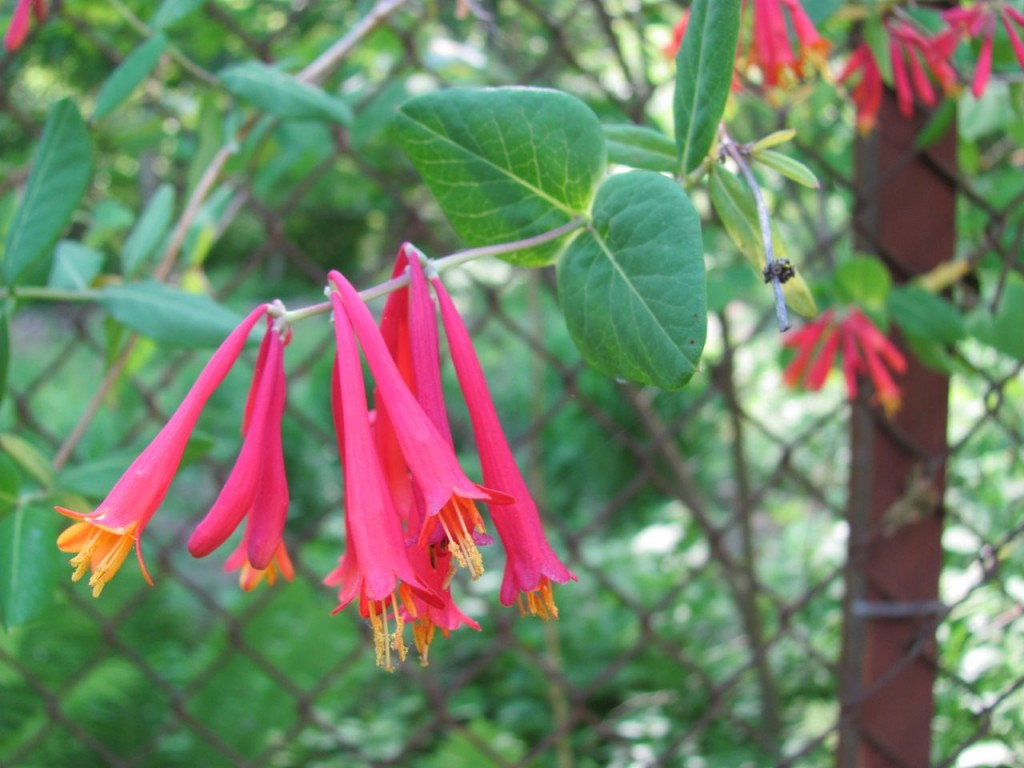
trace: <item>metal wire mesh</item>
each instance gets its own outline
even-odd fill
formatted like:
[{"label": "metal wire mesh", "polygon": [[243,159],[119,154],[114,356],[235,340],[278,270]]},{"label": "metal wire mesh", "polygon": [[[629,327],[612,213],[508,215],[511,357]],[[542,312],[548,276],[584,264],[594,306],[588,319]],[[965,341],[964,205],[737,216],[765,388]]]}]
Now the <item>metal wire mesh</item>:
[{"label": "metal wire mesh", "polygon": [[[243,594],[215,562],[189,559],[182,545],[233,461],[245,373],[233,374],[200,423],[207,455],[186,467],[147,534],[146,550],[157,584],[149,589],[127,567],[98,601],[63,580],[46,617],[0,641],[0,764],[13,766],[78,765],[381,766],[613,766],[824,765],[832,763],[842,728],[857,728],[855,702],[842,700],[838,681],[848,537],[849,426],[853,410],[835,382],[816,395],[798,395],[781,387],[778,345],[767,296],[741,280],[739,301],[715,300],[703,369],[686,391],[671,394],[611,381],[582,364],[559,319],[552,275],[486,263],[448,281],[469,323],[515,449],[544,513],[556,548],[580,578],[556,591],[562,618],[543,624],[497,605],[500,554],[492,554],[484,578],[457,587],[467,609],[484,627],[437,642],[428,668],[407,663],[391,676],[376,670],[366,628],[352,615],[331,616],[332,595],[320,582],[342,549],[341,482],[328,413],[330,334],[327,325],[298,328],[287,358],[291,392],[284,437],[294,500],[286,536],[298,568],[295,583]],[[511,82],[562,86],[590,100],[605,118],[641,119],[671,86],[647,33],[674,21],[671,7],[594,0],[548,4],[519,0],[494,4],[494,22],[466,21],[427,7],[397,12],[350,56],[360,75],[344,81],[360,117],[354,129],[330,134],[327,154],[291,156],[267,133],[262,149],[225,173],[207,270],[219,298],[234,305],[273,297],[312,302],[328,268],[337,265],[367,283],[387,271],[387,255],[404,238],[440,255],[455,243],[430,199],[379,134],[377,118],[417,76],[448,84],[480,81],[472,50],[487,50],[489,71]],[[1021,765],[1023,609],[1020,364],[969,342],[957,349],[964,375],[952,378],[941,611],[919,628],[936,674],[932,756],[936,766]],[[3,426],[56,455],[109,365],[109,330],[94,309],[35,306],[18,313],[13,327],[16,358]],[[66,466],[70,486],[95,494],[89,471],[105,456],[116,464],[149,438],[174,408],[203,356],[153,346],[131,359]],[[833,127],[809,123],[799,151],[824,182],[822,192],[780,195],[773,203],[808,272],[829,270],[853,245],[853,159],[835,161]],[[190,50],[187,33],[176,36],[184,54],[212,69],[225,58],[269,58],[312,31],[301,6],[209,4],[190,23],[220,27],[227,53]],[[1018,272],[1024,195],[986,195],[950,171],[962,204],[984,212],[988,224],[974,246]],[[57,23],[113,64],[132,48],[131,36],[70,3]],[[0,100],[8,124],[39,133],[38,103],[5,79]],[[730,273],[731,246],[716,229],[707,229],[712,281]],[[140,170],[189,188],[189,154],[167,169],[140,157]],[[177,119],[154,78],[136,110]],[[471,461],[471,429],[453,397],[455,442]],[[325,12],[326,24],[342,29],[358,16],[348,5]],[[244,14],[284,15],[260,33]],[[768,129],[781,115],[766,110],[751,125]]]}]

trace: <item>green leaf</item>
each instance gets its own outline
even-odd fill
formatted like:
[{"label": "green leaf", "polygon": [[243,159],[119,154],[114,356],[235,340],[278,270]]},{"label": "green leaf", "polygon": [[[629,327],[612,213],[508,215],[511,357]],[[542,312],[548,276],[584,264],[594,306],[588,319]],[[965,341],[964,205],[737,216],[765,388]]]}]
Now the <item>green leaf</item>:
[{"label": "green leaf", "polygon": [[0,453],[0,521],[16,509],[19,500],[20,476],[16,465],[6,454]]},{"label": "green leaf", "polygon": [[110,286],[100,292],[98,300],[111,315],[126,326],[154,340],[184,347],[195,348],[217,346],[241,322],[242,318],[203,295],[188,293],[154,281],[143,281],[138,283]]},{"label": "green leaf", "polygon": [[949,344],[959,341],[966,334],[963,318],[959,312],[942,298],[918,286],[900,286],[892,290],[887,303],[889,311],[894,322],[907,333],[928,340]]},{"label": "green leaf", "polygon": [[157,34],[144,42],[123,60],[121,64],[114,70],[103,84],[97,96],[92,118],[95,122],[114,110],[151,73],[158,63],[167,45],[166,37],[162,34]]},{"label": "green leaf", "polygon": [[759,163],[773,169],[790,180],[809,188],[817,189],[821,186],[814,173],[804,164],[784,154],[770,150],[760,150],[752,155],[753,159]]},{"label": "green leaf", "polygon": [[[760,277],[766,265],[766,258],[754,199],[740,179],[725,169],[718,167],[711,173],[710,188],[712,205],[722,222],[727,233]],[[788,306],[795,312],[805,317],[813,317],[819,312],[812,293],[800,273],[798,265],[792,264],[795,275],[781,285]],[[772,228],[772,242],[775,258],[782,260],[789,260],[787,247],[773,223]]]},{"label": "green leaf", "polygon": [[204,4],[204,0],[164,0],[152,18],[150,24],[157,29],[167,29],[193,13]]},{"label": "green leaf", "polygon": [[0,522],[0,612],[4,626],[8,631],[28,622],[42,614],[49,605],[56,577],[59,554],[54,544],[57,530],[58,515],[44,507],[28,506],[20,508]]},{"label": "green leaf", "polygon": [[[431,190],[455,231],[470,245],[482,246],[514,241],[550,231],[587,212],[595,190],[606,170],[606,152],[602,127],[593,112],[578,99],[558,91],[529,88],[502,88],[498,89],[453,89],[417,97],[405,103],[399,110],[399,142]],[[518,265],[535,266],[551,262],[565,245],[564,239],[518,252],[503,258]]]},{"label": "green leaf", "polygon": [[863,37],[871,51],[884,81],[891,84],[893,80],[892,64],[890,56],[889,43],[889,35],[881,15],[874,13],[866,20],[862,28]]},{"label": "green leaf", "polygon": [[611,176],[601,187],[595,200],[593,225],[572,243],[558,266],[559,295],[570,333],[587,360],[605,373],[668,389],[682,388],[695,372],[706,337],[706,296],[703,249],[699,219],[689,199],[672,180],[646,170]]},{"label": "green leaf", "polygon": [[686,31],[676,59],[677,70],[675,86],[674,107],[678,168],[686,175],[701,165],[713,145],[730,91],[740,23],[741,0],[695,0]]},{"label": "green leaf", "polygon": [[228,91],[237,97],[246,100],[269,114],[284,119],[307,120],[330,120],[345,125],[351,124],[353,117],[348,105],[317,87],[301,82],[293,76],[257,61],[252,61],[230,66],[218,74]]},{"label": "green leaf", "polygon": [[115,235],[129,228],[135,220],[135,215],[131,209],[111,199],[107,198],[102,200],[96,205],[91,214],[89,227],[81,242],[92,248],[99,248]]},{"label": "green leaf", "polygon": [[985,309],[977,308],[968,318],[968,327],[972,335],[997,350],[1019,360],[1024,360],[1024,278],[1012,273],[1007,278],[997,312],[993,315]]},{"label": "green leaf", "polygon": [[89,183],[92,151],[88,130],[74,102],[64,99],[55,104],[49,115],[36,153],[24,196],[17,210],[6,240],[3,271],[7,284],[14,285],[39,269],[43,275],[47,274],[44,263],[52,254],[53,245],[67,225]]},{"label": "green leaf", "polygon": [[20,437],[11,433],[0,434],[0,448],[28,475],[45,489],[52,488],[54,477],[51,461],[38,449],[32,444]]},{"label": "green leaf", "polygon": [[78,291],[87,290],[95,277],[100,273],[104,259],[104,255],[94,249],[75,241],[63,240],[56,245],[55,257],[47,283],[48,287],[61,290]]},{"label": "green leaf", "polygon": [[892,281],[888,270],[878,259],[871,257],[857,257],[837,267],[833,277],[839,297],[846,303],[854,303],[869,309],[879,309],[884,307],[892,286]]},{"label": "green leaf", "polygon": [[144,211],[125,242],[121,257],[122,269],[125,276],[134,276],[142,265],[148,260],[164,237],[172,219],[175,201],[174,187],[166,183],[160,186],[150,199]]},{"label": "green leaf", "polygon": [[672,139],[652,128],[628,124],[616,125],[604,124],[603,129],[607,147],[608,161],[635,168],[668,173],[674,173],[677,165],[676,148]]},{"label": "green leaf", "polygon": [[10,337],[9,324],[6,305],[6,302],[0,302],[0,402],[1,404],[6,393],[7,381],[9,368],[10,348]]}]

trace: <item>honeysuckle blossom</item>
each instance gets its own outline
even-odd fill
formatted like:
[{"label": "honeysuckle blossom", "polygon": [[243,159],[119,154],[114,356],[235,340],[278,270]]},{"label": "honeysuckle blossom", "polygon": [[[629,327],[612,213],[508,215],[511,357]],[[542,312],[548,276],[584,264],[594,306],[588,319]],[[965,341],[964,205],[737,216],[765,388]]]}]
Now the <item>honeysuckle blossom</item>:
[{"label": "honeysuckle blossom", "polygon": [[874,325],[860,310],[853,308],[840,320],[831,309],[799,330],[788,333],[783,340],[783,346],[797,348],[797,353],[783,373],[783,381],[792,388],[801,384],[808,390],[815,391],[822,387],[839,351],[842,356],[842,368],[849,399],[854,401],[858,392],[858,377],[865,376],[872,382],[876,401],[881,405],[887,416],[891,417],[900,406],[901,392],[891,372],[902,373],[906,368],[906,362],[901,352]]},{"label": "honeysuckle blossom", "polygon": [[662,51],[665,57],[669,59],[674,59],[678,53],[689,22],[690,10],[686,9],[681,17],[673,27],[671,41],[663,47]]},{"label": "honeysuckle blossom", "polygon": [[875,126],[883,95],[883,83],[880,69],[870,47],[865,43],[861,43],[853,51],[837,78],[838,83],[854,82],[851,94],[856,110],[856,125],[861,134],[869,133]]},{"label": "honeysuckle blossom", "polygon": [[189,552],[196,557],[206,556],[224,543],[245,518],[244,550],[236,550],[229,560],[229,569],[242,568],[240,580],[243,588],[250,588],[260,581],[260,572],[271,569],[267,582],[274,583],[278,569],[285,578],[290,578],[291,568],[282,540],[289,499],[281,437],[281,423],[285,407],[286,381],[283,359],[287,341],[268,317],[267,327],[258,356],[242,423],[243,444],[231,473],[211,509],[194,531],[188,543]]},{"label": "honeysuckle blossom", "polygon": [[998,19],[1002,21],[1019,64],[1024,68],[1024,44],[1014,24],[1024,27],[1024,14],[1017,10],[1007,6],[997,7],[990,4],[979,4],[966,8],[953,8],[943,12],[943,19],[955,33],[970,38],[981,38],[981,47],[977,58],[971,83],[971,93],[977,99],[983,95],[991,76],[994,41],[994,37]]},{"label": "honeysuckle blossom", "polygon": [[440,280],[435,277],[431,281],[437,297],[455,371],[468,408],[479,453],[484,483],[487,487],[499,488],[510,494],[515,501],[506,505],[491,505],[489,509],[507,556],[500,596],[502,604],[509,605],[518,602],[521,611],[544,618],[556,618],[558,612],[552,593],[551,582],[563,583],[577,578],[561,562],[548,544],[535,503],[513,457],[497,415],[485,378],[468,332],[455,306]]},{"label": "honeysuckle blossom", "polygon": [[362,369],[349,312],[338,293],[331,293],[337,348],[337,356],[332,385],[332,408],[345,480],[344,503],[346,547],[338,566],[323,581],[329,585],[339,585],[337,613],[358,596],[360,614],[369,619],[374,635],[377,665],[389,670],[394,668],[393,652],[399,662],[407,653],[402,634],[407,616],[416,619],[419,614],[413,596],[437,608],[443,607],[443,602],[415,571],[408,558],[400,519],[391,500],[371,433],[370,418],[363,386]]},{"label": "honeysuckle blossom", "polygon": [[230,334],[213,355],[175,413],[148,446],[129,467],[104,500],[89,514],[58,507],[57,511],[77,521],[59,535],[57,544],[62,551],[76,553],[70,562],[75,569],[72,579],[77,582],[88,570],[92,572],[89,582],[94,596],[98,596],[107,582],[115,575],[134,545],[142,573],[148,584],[152,582],[142,556],[141,535],[165,496],[179,465],[189,437],[206,402],[236,361],[256,323],[268,311],[265,304],[256,309]]},{"label": "honeysuckle blossom", "polygon": [[4,37],[4,46],[7,51],[14,52],[23,44],[28,32],[30,14],[35,16],[36,22],[42,22],[47,14],[47,8],[45,0],[17,0],[14,11]]},{"label": "honeysuckle blossom", "polygon": [[392,357],[368,309],[356,291],[340,273],[332,271],[328,277],[339,294],[360,342],[377,387],[379,403],[383,405],[394,427],[395,436],[424,506],[425,516],[422,536],[429,537],[438,524],[455,547],[456,559],[475,576],[483,571],[473,532],[483,525],[474,503],[481,501],[502,505],[511,501],[507,493],[473,483],[461,469],[450,444],[442,435],[410,391]]},{"label": "honeysuckle blossom", "polygon": [[958,89],[958,76],[949,61],[958,43],[956,34],[949,30],[932,37],[927,37],[908,21],[892,20],[885,25],[889,35],[889,48],[898,107],[903,116],[910,117],[914,113],[915,96],[926,106],[934,106],[937,102],[937,95],[932,83],[933,78],[946,95],[954,94]]},{"label": "honeysuckle blossom", "polygon": [[[829,44],[819,33],[798,0],[752,0],[751,42],[747,53],[743,59],[743,67],[755,66],[761,71],[764,85],[770,88],[789,85],[804,75],[808,64],[820,69],[824,66]],[[790,26],[796,37],[796,50],[789,34]]]}]

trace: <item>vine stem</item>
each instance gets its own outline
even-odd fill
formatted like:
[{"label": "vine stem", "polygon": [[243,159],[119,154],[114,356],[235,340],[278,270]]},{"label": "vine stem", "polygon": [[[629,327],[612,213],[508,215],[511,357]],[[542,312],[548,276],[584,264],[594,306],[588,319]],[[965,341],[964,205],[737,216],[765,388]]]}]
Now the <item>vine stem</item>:
[{"label": "vine stem", "polygon": [[[425,266],[426,270],[436,274],[480,258],[490,256],[499,256],[543,244],[560,238],[585,227],[588,223],[585,218],[577,216],[565,224],[538,235],[509,242],[463,250],[437,259],[429,259],[416,247],[412,246]],[[359,292],[359,296],[365,301],[369,301],[409,285],[410,277],[407,272]],[[281,316],[288,325],[316,316],[328,313],[331,309],[331,302],[323,302],[310,306],[284,312]]]},{"label": "vine stem", "polygon": [[[721,132],[722,138],[721,147],[723,152],[737,164],[749,188],[754,196],[763,248],[765,254],[766,266],[770,268],[776,261],[770,220],[767,207],[760,187],[742,151],[723,128]],[[773,288],[777,321],[780,332],[786,331],[791,327],[781,281],[778,275],[773,274],[770,280]]]}]

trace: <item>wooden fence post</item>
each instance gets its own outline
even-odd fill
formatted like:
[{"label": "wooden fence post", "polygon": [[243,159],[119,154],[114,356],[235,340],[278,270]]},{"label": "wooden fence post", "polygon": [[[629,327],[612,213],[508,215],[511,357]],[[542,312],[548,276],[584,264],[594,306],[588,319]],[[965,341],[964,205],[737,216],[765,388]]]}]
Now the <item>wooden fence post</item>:
[{"label": "wooden fence post", "polygon": [[[836,763],[839,768],[923,767],[929,765],[935,669],[934,633],[943,610],[938,601],[938,583],[942,562],[942,503],[946,447],[948,378],[925,368],[908,353],[908,371],[899,379],[904,397],[901,409],[890,422],[864,400],[855,405],[852,421],[852,461],[848,515],[850,530],[840,682],[843,717]],[[939,141],[920,151],[914,146],[926,117],[904,118],[898,111],[894,95],[887,90],[875,132],[857,143],[855,224],[859,249],[880,256],[900,284],[954,256],[956,135],[952,126]],[[910,521],[895,522],[892,511],[912,508],[919,510]],[[891,332],[897,344],[907,351],[898,333]]]}]

